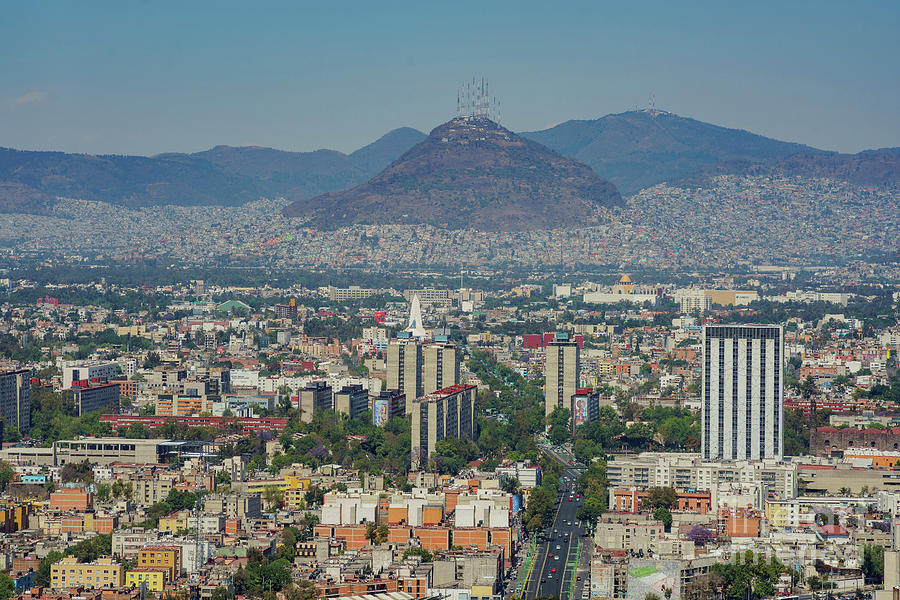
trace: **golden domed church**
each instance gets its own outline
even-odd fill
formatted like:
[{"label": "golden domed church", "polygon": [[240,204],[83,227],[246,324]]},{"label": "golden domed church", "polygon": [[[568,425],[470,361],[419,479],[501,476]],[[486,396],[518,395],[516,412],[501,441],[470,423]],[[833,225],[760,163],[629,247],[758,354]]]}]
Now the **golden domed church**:
[{"label": "golden domed church", "polygon": [[634,284],[632,282],[628,274],[623,274],[618,283],[614,285],[612,289],[612,293],[618,295],[629,295],[633,293]]}]

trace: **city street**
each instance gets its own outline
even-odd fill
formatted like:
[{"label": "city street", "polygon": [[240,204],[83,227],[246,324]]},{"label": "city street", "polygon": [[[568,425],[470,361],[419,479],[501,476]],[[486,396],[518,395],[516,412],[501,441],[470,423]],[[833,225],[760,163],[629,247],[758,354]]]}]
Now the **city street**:
[{"label": "city street", "polygon": [[582,501],[575,492],[574,483],[580,473],[575,468],[568,468],[562,475],[560,490],[560,497],[553,524],[545,530],[546,539],[539,544],[532,571],[529,577],[524,596],[529,599],[539,596],[554,596],[564,600],[580,598],[587,572],[586,551],[588,544],[583,544],[585,529],[580,526],[575,516]]}]

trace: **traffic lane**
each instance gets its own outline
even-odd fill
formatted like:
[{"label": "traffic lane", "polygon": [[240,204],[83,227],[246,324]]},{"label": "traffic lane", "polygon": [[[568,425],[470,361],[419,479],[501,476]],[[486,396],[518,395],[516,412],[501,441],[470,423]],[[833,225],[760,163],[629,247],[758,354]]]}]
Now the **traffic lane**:
[{"label": "traffic lane", "polygon": [[561,485],[553,520],[545,540],[540,545],[535,561],[534,576],[530,578],[527,597],[532,598],[538,595],[544,595],[543,590],[547,589],[548,583],[552,588],[555,578],[552,569],[556,568],[559,573],[559,568],[555,566],[556,559],[550,557],[553,552],[556,537],[553,533],[554,529],[559,530],[560,525],[565,523],[568,509],[565,504],[564,487]]},{"label": "traffic lane", "polygon": [[[565,564],[563,558],[566,546],[562,541],[563,537],[569,538],[569,527],[565,523],[571,521],[572,514],[570,504],[563,498],[558,508],[557,516],[552,526],[551,536],[547,543],[546,558],[541,573],[540,595],[559,596],[562,573]],[[555,549],[558,544],[561,550]]]},{"label": "traffic lane", "polygon": [[[580,505],[575,498],[576,492],[572,491],[573,502],[568,500],[570,490],[562,488],[561,500],[557,516],[553,526],[556,531],[550,543],[552,549],[548,550],[548,555],[553,553],[553,558],[548,558],[541,574],[540,595],[561,597],[565,581],[570,581],[572,569],[567,569],[567,563],[574,548],[577,549],[578,539],[583,532],[582,528],[578,526],[575,516]],[[555,567],[556,573],[551,572]]]},{"label": "traffic lane", "polygon": [[[532,598],[538,595],[559,596],[561,591],[564,571],[567,554],[563,554],[563,547],[557,552],[554,547],[565,535],[567,548],[571,545],[573,534],[577,537],[581,532],[581,528],[576,528],[576,521],[575,517],[580,503],[575,501],[569,502],[567,497],[571,494],[575,495],[574,484],[580,472],[568,467],[563,473],[554,520],[549,530],[550,537],[539,545],[536,554],[532,575],[528,579],[525,597]],[[558,553],[562,555],[559,559],[555,558]],[[565,525],[568,521],[573,525]],[[558,532],[553,535],[553,529]],[[567,478],[569,483],[564,483]],[[549,558],[552,553],[554,558]],[[555,567],[557,572],[553,573]]]},{"label": "traffic lane", "polygon": [[[559,553],[555,548],[566,528],[565,523],[569,514],[569,508],[563,498],[557,505],[554,521],[547,531],[547,539],[542,545],[542,554],[537,576],[539,581],[534,589],[534,595],[548,595],[559,596],[559,582],[560,560],[554,557]],[[553,568],[557,569],[557,573],[553,573]]]}]

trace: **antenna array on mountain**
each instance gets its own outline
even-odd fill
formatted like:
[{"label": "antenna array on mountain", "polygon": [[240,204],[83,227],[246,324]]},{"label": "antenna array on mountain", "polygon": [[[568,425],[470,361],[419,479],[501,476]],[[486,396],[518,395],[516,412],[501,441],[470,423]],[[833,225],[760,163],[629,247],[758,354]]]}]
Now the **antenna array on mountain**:
[{"label": "antenna array on mountain", "polygon": [[500,104],[496,97],[492,98],[489,93],[489,82],[483,78],[479,82],[474,76],[472,81],[466,83],[458,89],[457,104],[457,118],[463,117],[486,118],[499,123],[500,117]]},{"label": "antenna array on mountain", "polygon": [[655,93],[651,91],[649,96],[648,107],[648,111],[651,116],[655,116],[660,113],[656,108]]}]

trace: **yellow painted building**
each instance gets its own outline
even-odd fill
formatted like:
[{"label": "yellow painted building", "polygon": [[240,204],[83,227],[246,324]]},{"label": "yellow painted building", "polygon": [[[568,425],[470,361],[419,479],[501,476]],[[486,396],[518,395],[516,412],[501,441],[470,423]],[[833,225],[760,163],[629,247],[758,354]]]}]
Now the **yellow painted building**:
[{"label": "yellow painted building", "polygon": [[285,482],[284,495],[284,503],[286,507],[297,508],[301,508],[305,506],[304,499],[305,493],[309,488],[312,481],[308,478],[302,478],[297,476],[289,475],[284,478]]},{"label": "yellow painted building", "polygon": [[473,585],[471,591],[471,596],[472,600],[491,600],[495,595],[494,585]]},{"label": "yellow painted building", "polygon": [[182,566],[182,557],[181,553],[182,549],[180,546],[169,546],[157,545],[155,546],[150,546],[140,549],[138,553],[138,567],[166,567],[169,572],[169,579],[174,580],[177,576],[181,574]]},{"label": "yellow painted building", "polygon": [[169,568],[165,567],[137,567],[127,572],[126,577],[126,583],[128,587],[139,588],[142,582],[146,582],[148,590],[155,592],[162,592],[166,583],[169,581]]},{"label": "yellow painted building", "polygon": [[275,488],[281,491],[296,490],[308,490],[312,481],[308,478],[304,478],[294,475],[286,475],[283,479],[259,480],[247,482],[245,490],[248,494],[259,493],[264,493],[267,488]]},{"label": "yellow painted building", "polygon": [[0,532],[9,533],[13,533],[28,528],[28,518],[32,511],[30,503],[19,503],[6,501],[0,504]]},{"label": "yellow painted building", "polygon": [[125,336],[129,335],[134,336],[149,336],[145,325],[139,324],[140,325],[120,326],[117,329],[117,334],[120,336]]},{"label": "yellow painted building", "polygon": [[165,532],[174,534],[181,530],[189,530],[189,515],[187,511],[182,511],[180,512],[171,513],[164,517],[160,518],[158,526],[158,530],[161,532]]},{"label": "yellow painted building", "polygon": [[111,558],[100,558],[94,563],[78,563],[75,557],[70,556],[62,559],[51,566],[51,588],[61,590],[77,587],[83,587],[87,589],[104,588],[114,588],[121,587],[124,583],[124,574],[122,566]]}]

